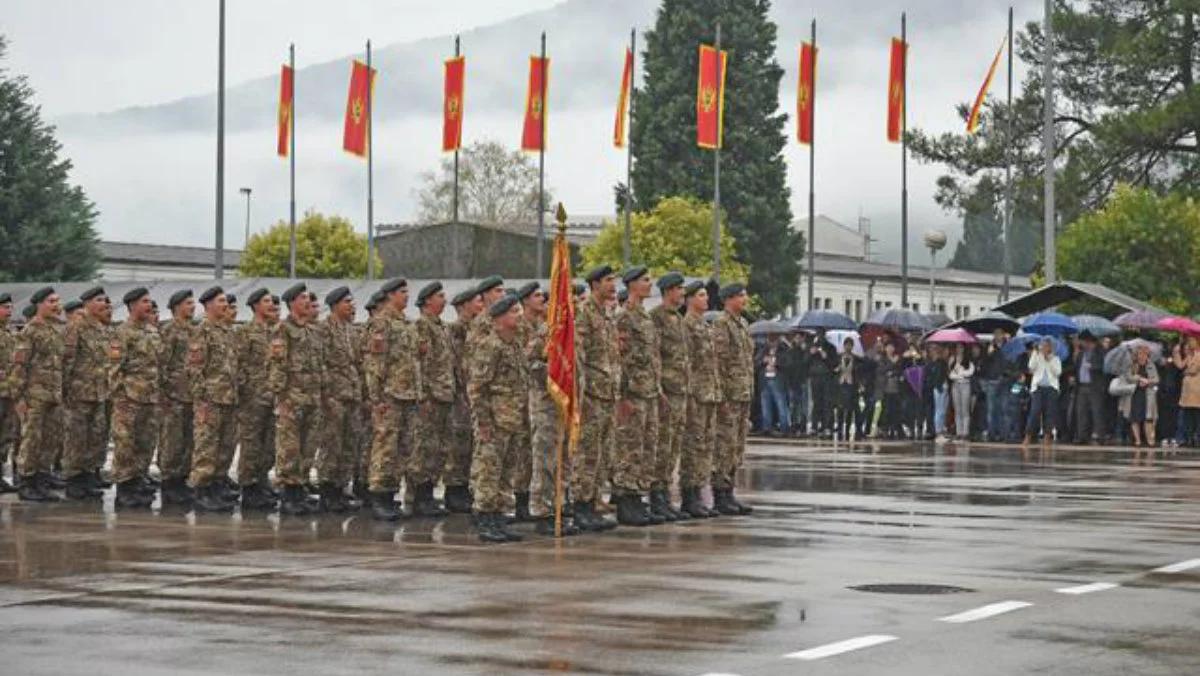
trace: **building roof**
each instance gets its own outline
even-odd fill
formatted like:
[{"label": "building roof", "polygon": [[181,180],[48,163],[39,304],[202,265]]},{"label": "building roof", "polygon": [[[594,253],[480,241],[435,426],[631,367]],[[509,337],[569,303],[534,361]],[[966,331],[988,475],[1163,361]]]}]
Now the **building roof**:
[{"label": "building roof", "polygon": [[1152,311],[1169,314],[1159,308],[1099,284],[1065,281],[1051,285],[1047,285],[1011,300],[994,308],[1015,317],[1024,317],[1070,301],[1085,297],[1099,300],[1125,311]]},{"label": "building roof", "polygon": [[[877,280],[901,280],[902,270],[899,264],[850,259],[818,253],[813,257],[817,275],[845,276]],[[1002,287],[1003,275],[999,273],[990,273],[938,267],[935,271],[936,284],[942,285]],[[908,270],[910,283],[928,281],[930,273],[929,266],[908,265]],[[1031,289],[1028,277],[1023,275],[1010,275],[1010,287],[1018,289]]]},{"label": "building roof", "polygon": [[[214,263],[214,248],[186,246],[100,241],[99,245],[102,261],[138,264],[147,264],[190,267],[211,267]],[[242,250],[226,249],[224,253],[224,265],[229,268],[235,268],[239,265]]]},{"label": "building roof", "polygon": [[[601,226],[599,222],[579,221],[573,218],[567,222],[567,240],[574,244],[584,245],[593,242]],[[481,229],[508,233],[537,239],[537,223],[483,223],[461,222],[457,225],[464,225]],[[378,227],[378,237],[382,238],[403,233],[410,233],[428,229],[440,228],[456,224],[450,221],[433,223],[409,223],[383,224]],[[556,230],[556,225],[552,218],[548,218],[545,223],[545,239],[552,240]]]},{"label": "building roof", "polygon": [[[823,215],[817,214],[814,232],[814,253],[818,255],[837,256],[865,260],[867,252],[866,234]],[[807,238],[808,226],[808,218],[803,218],[792,222],[789,226],[793,231],[803,233]]]}]

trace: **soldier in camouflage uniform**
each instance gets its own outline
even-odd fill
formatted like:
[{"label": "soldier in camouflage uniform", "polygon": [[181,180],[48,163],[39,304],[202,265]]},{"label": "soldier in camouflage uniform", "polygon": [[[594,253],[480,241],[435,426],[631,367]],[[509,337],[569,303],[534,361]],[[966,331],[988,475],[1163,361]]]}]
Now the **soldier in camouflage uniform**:
[{"label": "soldier in camouflage uniform", "polygon": [[611,267],[605,265],[592,269],[586,277],[589,287],[589,297],[577,308],[576,325],[576,348],[580,365],[581,387],[581,427],[577,453],[573,463],[570,490],[575,503],[573,511],[576,525],[583,531],[600,531],[617,525],[612,520],[595,515],[594,504],[599,496],[598,486],[601,468],[614,443],[615,409],[621,383],[620,360],[615,322],[607,308],[615,296],[615,276]]},{"label": "soldier in camouflage uniform", "polygon": [[505,514],[516,456],[529,451],[528,404],[529,378],[526,359],[518,328],[521,321],[521,307],[515,295],[508,295],[493,303],[488,312],[494,328],[475,347],[469,358],[468,397],[472,407],[475,443],[472,461],[471,486],[475,499],[476,523],[480,539],[485,542],[511,542],[523,539],[507,528]]},{"label": "soldier in camouflage uniform", "polygon": [[[162,413],[158,447],[158,462],[162,484],[163,504],[191,504],[192,492],[186,482],[192,463],[194,436],[194,417],[192,393],[186,372],[187,351],[196,328],[193,319],[195,304],[192,289],[183,289],[170,296],[168,307],[173,317],[160,328],[162,354],[158,357],[161,376],[160,398]],[[147,466],[138,475],[146,478],[149,461],[147,457]]]},{"label": "soldier in camouflage uniform", "polygon": [[448,327],[455,385],[454,401],[450,413],[450,438],[443,478],[445,486],[445,503],[447,510],[453,513],[470,513],[472,509],[472,500],[469,489],[470,468],[473,445],[470,406],[466,396],[467,338],[469,327],[473,321],[484,309],[482,296],[475,287],[457,294],[452,301],[458,317]]},{"label": "soldier in camouflage uniform", "polygon": [[50,488],[50,473],[54,457],[61,448],[64,335],[59,319],[59,297],[52,287],[43,287],[34,293],[30,301],[36,312],[18,336],[9,377],[16,410],[21,420],[21,437],[19,455],[20,486],[18,491],[20,499],[30,501],[56,501],[60,499]]},{"label": "soldier in camouflage uniform", "polygon": [[673,515],[653,513],[641,495],[649,492],[652,484],[658,435],[658,408],[662,393],[659,337],[653,320],[641,303],[650,295],[651,280],[646,267],[637,266],[626,270],[622,278],[629,296],[624,310],[617,317],[618,340],[621,350],[621,397],[617,407],[617,442],[613,465],[613,491],[618,499],[618,522],[627,525],[642,526],[676,520]]},{"label": "soldier in camouflage uniform", "polygon": [[407,281],[395,278],[381,288],[387,296],[386,304],[368,326],[368,347],[364,360],[368,398],[372,406],[373,437],[369,478],[369,489],[373,517],[379,520],[393,521],[401,517],[394,498],[400,482],[400,472],[409,465],[412,441],[413,421],[422,393],[420,364],[416,328],[403,316],[408,299]]},{"label": "soldier in camouflage uniform", "polygon": [[97,471],[103,463],[107,448],[107,405],[109,400],[110,374],[114,355],[110,348],[110,331],[105,317],[110,316],[108,299],[103,288],[97,286],[84,291],[79,298],[84,304],[84,312],[80,319],[68,325],[65,331],[63,365],[65,436],[64,443],[63,472],[67,480],[66,494],[68,498],[80,500],[98,498],[103,494],[96,482]]},{"label": "soldier in camouflage uniform", "polygon": [[[17,438],[17,424],[11,387],[8,377],[15,348],[16,338],[9,329],[9,322],[12,312],[12,299],[10,293],[0,293],[0,494],[12,492],[16,490],[3,476],[2,468],[8,461],[9,456]],[[14,476],[18,473],[14,469]]]},{"label": "soldier in camouflage uniform", "polygon": [[195,508],[199,511],[231,511],[236,504],[237,493],[223,491],[219,480],[221,467],[227,472],[236,448],[237,382],[238,374],[237,351],[226,296],[221,286],[214,286],[202,293],[199,299],[205,310],[205,317],[190,340],[185,372],[192,386],[195,438],[195,444],[189,480],[195,494]]},{"label": "soldier in camouflage uniform", "polygon": [[655,455],[650,498],[651,511],[666,519],[690,519],[689,514],[675,509],[671,502],[670,491],[677,466],[680,460],[686,420],[689,363],[688,338],[681,310],[684,299],[684,276],[677,272],[669,272],[657,280],[663,302],[650,313],[659,337],[662,393],[658,409],[659,417],[657,447]]},{"label": "soldier in camouflage uniform", "polygon": [[[538,282],[527,282],[514,293],[522,306],[523,320],[517,325],[518,338],[526,355],[530,354],[531,344],[538,340],[538,331],[545,331],[545,294],[541,292]],[[530,521],[534,520],[531,510],[531,489],[533,476],[533,455],[531,447],[528,452],[519,453],[514,461],[513,478],[514,515],[518,521]],[[545,383],[544,356],[541,362],[543,369],[539,372],[543,391]],[[538,362],[531,360],[527,365],[532,367]],[[532,439],[532,425],[527,432]],[[544,346],[544,336],[540,342]]]},{"label": "soldier in camouflage uniform", "polygon": [[359,375],[362,382],[363,396],[359,408],[359,431],[357,452],[354,471],[354,498],[365,503],[369,496],[367,475],[369,470],[372,441],[373,436],[371,407],[366,394],[365,371],[362,366],[362,356],[366,354],[368,349],[367,340],[369,335],[367,328],[369,321],[375,317],[386,300],[385,295],[380,291],[376,291],[369,299],[365,307],[368,313],[368,324],[355,324],[355,331],[360,357]]},{"label": "soldier in camouflage uniform", "polygon": [[682,509],[693,518],[716,517],[720,512],[706,508],[702,498],[702,489],[709,483],[713,469],[713,456],[715,451],[717,410],[720,394],[720,384],[712,328],[703,317],[708,307],[708,295],[703,282],[698,280],[690,283],[684,288],[687,310],[684,325],[687,336],[690,367],[684,442],[679,467]]},{"label": "soldier in camouflage uniform", "polygon": [[274,398],[269,386],[270,343],[273,326],[272,315],[276,304],[266,288],[261,288],[250,294],[246,302],[255,315],[251,320],[237,329],[235,334],[238,368],[237,372],[239,449],[237,475],[240,488],[242,509],[271,509],[277,502],[269,484],[268,473],[274,462],[275,434]]},{"label": "soldier in camouflage uniform", "polygon": [[753,345],[746,322],[741,315],[748,297],[744,285],[736,283],[720,288],[720,297],[725,308],[714,324],[714,342],[722,393],[717,420],[717,445],[714,460],[713,487],[715,508],[723,514],[736,515],[750,513],[753,509],[739,502],[734,495],[734,484],[736,473],[742,462],[748,432],[750,405],[754,384]]},{"label": "soldier in camouflage uniform", "polygon": [[360,507],[357,501],[349,503],[343,494],[352,477],[361,432],[359,428],[363,389],[359,368],[361,362],[360,341],[352,322],[356,311],[353,297],[348,287],[343,286],[334,289],[326,295],[325,302],[330,310],[327,320],[318,326],[322,338],[326,384],[323,402],[324,443],[317,465],[321,507],[326,511],[339,513]]},{"label": "soldier in camouflage uniform", "polygon": [[316,508],[309,503],[305,485],[308,477],[303,474],[303,458],[314,456],[310,450],[317,445],[322,424],[321,411],[323,355],[320,339],[313,325],[317,312],[303,283],[299,283],[286,290],[282,297],[289,309],[289,317],[274,328],[270,349],[269,387],[276,399],[276,480],[283,489],[280,513],[290,515],[311,514]]},{"label": "soldier in camouflage uniform", "polygon": [[447,512],[434,497],[434,488],[445,466],[450,435],[450,412],[455,392],[454,361],[449,332],[440,317],[447,300],[441,282],[432,282],[419,291],[416,302],[421,314],[416,323],[422,390],[422,401],[419,415],[414,422],[413,454],[408,469],[408,483],[414,488],[415,500],[412,513],[419,516],[444,516]]},{"label": "soldier in camouflage uniform", "polygon": [[159,357],[162,352],[160,336],[152,323],[153,312],[148,290],[142,286],[128,291],[123,298],[129,316],[116,332],[112,347],[116,358],[112,379],[112,398],[113,404],[112,431],[114,444],[112,477],[117,486],[116,505],[122,507],[150,507],[154,496],[144,491],[144,468],[150,464],[157,438],[160,391]]}]

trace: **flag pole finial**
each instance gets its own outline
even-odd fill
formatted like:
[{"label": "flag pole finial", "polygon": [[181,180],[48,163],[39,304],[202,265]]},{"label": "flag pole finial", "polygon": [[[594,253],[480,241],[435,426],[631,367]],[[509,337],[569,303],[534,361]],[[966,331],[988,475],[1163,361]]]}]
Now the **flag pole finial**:
[{"label": "flag pole finial", "polygon": [[556,218],[559,230],[561,233],[565,233],[567,217],[567,214],[563,205],[560,201],[556,209]]}]

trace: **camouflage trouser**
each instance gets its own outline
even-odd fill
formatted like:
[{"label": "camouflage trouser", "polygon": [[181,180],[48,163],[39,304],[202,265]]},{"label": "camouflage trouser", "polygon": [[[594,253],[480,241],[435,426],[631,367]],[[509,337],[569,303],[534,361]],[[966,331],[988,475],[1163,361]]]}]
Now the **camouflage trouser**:
[{"label": "camouflage trouser", "polygon": [[112,480],[119,483],[131,480],[144,475],[153,455],[158,429],[158,417],[162,408],[156,403],[140,403],[120,396],[113,403],[112,431],[114,446]]},{"label": "camouflage trouser", "polygon": [[0,398],[0,465],[8,461],[10,449],[16,444],[19,435],[19,427],[16,417],[13,400],[6,398]]},{"label": "camouflage trouser", "polygon": [[[162,405],[163,413],[159,435],[159,444],[158,463],[162,480],[186,480],[191,469],[194,444],[193,419],[193,403],[167,399]],[[145,474],[149,466],[150,458],[145,458],[145,467],[141,468],[140,474]]]},{"label": "camouflage trouser", "polygon": [[585,393],[581,398],[581,428],[577,454],[573,464],[570,487],[573,500],[593,503],[598,497],[598,485],[601,478],[601,469],[605,463],[607,455],[612,451],[614,440],[615,412],[615,402],[610,400],[602,400]]},{"label": "camouflage trouser", "polygon": [[[532,473],[530,512],[534,517],[553,516],[557,475],[557,445],[559,440],[560,428],[558,410],[554,402],[544,390],[534,389],[529,393],[531,427]],[[562,479],[565,484],[570,475],[565,465],[562,474]],[[564,462],[566,453],[564,446]]]},{"label": "camouflage trouser", "polygon": [[415,402],[389,399],[385,410],[372,410],[373,435],[371,457],[368,480],[370,490],[374,492],[395,492],[400,486],[400,470],[407,467],[410,460],[412,444],[413,421],[418,407]]},{"label": "camouflage trouser", "polygon": [[[194,404],[194,416],[195,444],[189,482],[193,487],[202,487],[223,476],[228,478],[228,470],[237,444],[236,423],[237,418],[235,406],[222,404],[197,399]],[[226,474],[220,474],[223,467]]]},{"label": "camouflage trouser", "polygon": [[419,412],[414,421],[414,427],[412,456],[407,467],[408,482],[410,486],[428,483],[436,484],[441,477],[443,469],[446,465],[448,453],[447,447],[451,436],[450,423],[451,402],[427,401],[420,405]]},{"label": "camouflage trouser", "polygon": [[703,487],[709,483],[713,470],[713,462],[716,440],[717,403],[706,403],[689,396],[687,400],[687,411],[684,436],[686,440],[681,454],[679,471],[681,487]]},{"label": "camouflage trouser", "polygon": [[713,489],[728,489],[733,487],[736,473],[742,462],[749,426],[750,402],[725,402],[719,405],[717,417],[717,436],[716,451],[714,456],[713,479]]},{"label": "camouflage trouser", "polygon": [[322,423],[320,406],[311,405],[300,405],[286,401],[280,403],[276,409],[275,462],[276,482],[283,486],[300,486],[308,481],[310,475],[304,472],[304,457],[312,458],[314,449],[318,442]]},{"label": "camouflage trouser", "polygon": [[624,397],[617,403],[617,416],[616,446],[613,452],[613,465],[612,480],[614,492],[637,493],[649,491],[654,470],[658,430],[658,411],[657,398]]},{"label": "camouflage trouser", "polygon": [[359,447],[359,427],[361,406],[360,402],[331,399],[323,402],[323,426],[324,432],[322,449],[317,464],[318,480],[323,483],[332,483],[342,487],[348,484],[353,475],[356,455]]},{"label": "camouflage trouser", "polygon": [[357,427],[358,433],[356,439],[356,453],[354,471],[354,476],[356,483],[361,482],[364,487],[370,464],[370,458],[373,435],[373,425],[371,417],[371,409],[369,403],[359,401],[357,413],[358,419]]},{"label": "camouflage trouser", "polygon": [[672,484],[676,467],[680,461],[682,446],[685,432],[687,401],[687,394],[667,394],[660,398],[658,409],[658,431],[651,488],[669,490]]},{"label": "camouflage trouser", "polygon": [[475,444],[472,457],[470,485],[474,498],[474,510],[478,513],[508,512],[512,503],[513,477],[517,455],[529,452],[530,441],[528,428],[518,431],[503,430],[492,426],[488,435],[481,435],[477,425],[474,431]]},{"label": "camouflage trouser", "polygon": [[63,475],[69,477],[92,472],[100,467],[96,462],[97,455],[101,458],[107,443],[107,402],[71,402],[64,405],[64,440]]},{"label": "camouflage trouser", "polygon": [[242,404],[237,411],[239,439],[240,443],[237,474],[238,483],[245,486],[257,483],[265,487],[268,473],[274,461],[275,447],[275,428],[276,424],[273,406],[260,403]]},{"label": "camouflage trouser", "polygon": [[451,405],[449,431],[450,429],[449,444],[443,476],[444,486],[468,486],[470,478],[470,472],[473,450],[473,431],[469,406],[466,402],[457,400]]},{"label": "camouflage trouser", "polygon": [[26,414],[21,418],[21,431],[19,465],[19,472],[22,477],[29,477],[36,473],[50,471],[55,458],[62,447],[62,429],[63,407],[60,403],[30,400]]}]

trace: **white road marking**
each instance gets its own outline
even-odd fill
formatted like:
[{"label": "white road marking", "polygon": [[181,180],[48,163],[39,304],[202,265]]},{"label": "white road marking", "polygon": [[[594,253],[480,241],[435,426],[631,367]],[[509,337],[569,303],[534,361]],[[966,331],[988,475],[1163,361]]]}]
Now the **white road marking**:
[{"label": "white road marking", "polygon": [[939,618],[939,621],[950,623],[963,623],[976,621],[1028,607],[1034,604],[1021,601],[1004,601],[956,614]]},{"label": "white road marking", "polygon": [[898,637],[889,635],[867,635],[805,650],[787,654],[782,657],[786,658],[806,660],[810,661],[870,647],[898,640]]},{"label": "white road marking", "polygon": [[1101,582],[1081,585],[1056,589],[1056,593],[1072,595],[1080,595],[1094,592],[1103,591],[1119,587],[1117,583]]},{"label": "white road marking", "polygon": [[719,672],[711,672],[700,675],[703,676],[741,676],[738,674]]},{"label": "white road marking", "polygon": [[1200,559],[1193,559],[1185,561],[1161,567],[1153,570],[1152,572],[1159,573],[1177,573],[1200,567]]}]

